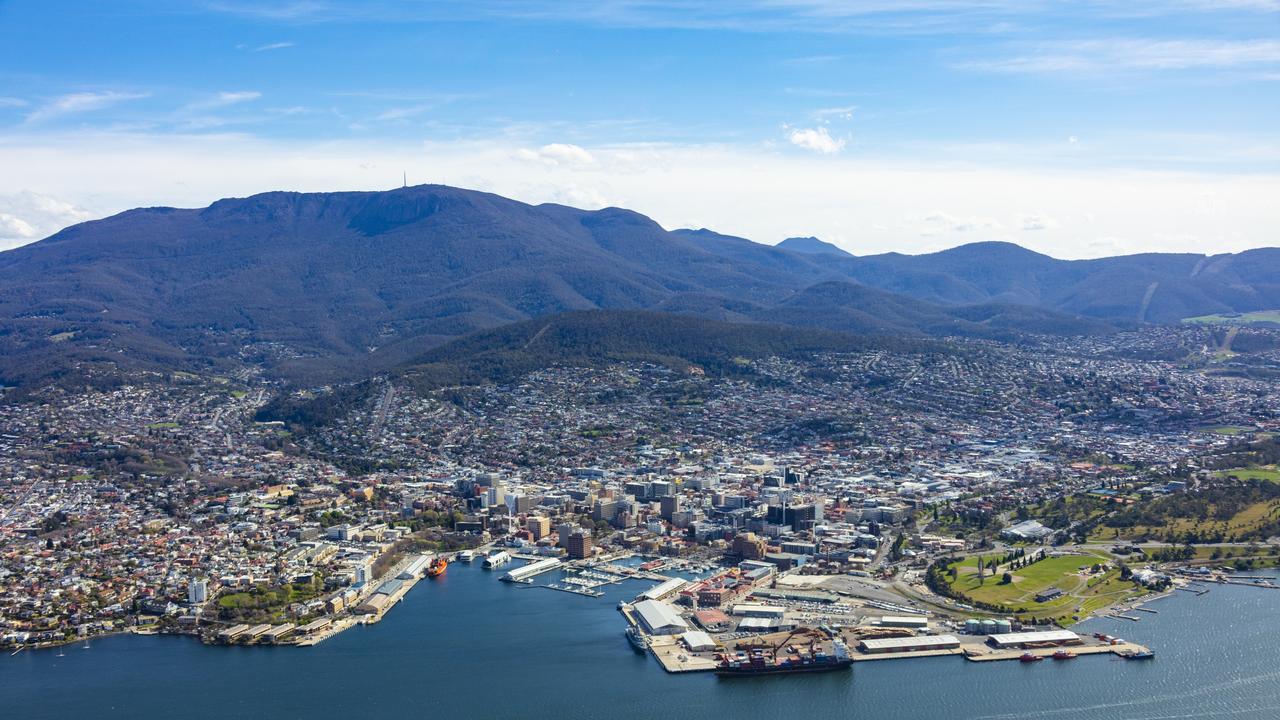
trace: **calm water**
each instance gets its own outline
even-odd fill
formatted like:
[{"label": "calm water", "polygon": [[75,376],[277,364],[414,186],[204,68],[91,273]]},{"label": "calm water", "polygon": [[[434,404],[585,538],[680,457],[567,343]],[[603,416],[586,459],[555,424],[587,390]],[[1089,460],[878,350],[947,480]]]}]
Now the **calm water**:
[{"label": "calm water", "polygon": [[444,578],[424,581],[378,625],[354,628],[313,648],[209,648],[187,638],[123,636],[94,641],[90,650],[70,646],[62,658],[52,650],[0,657],[0,718],[256,718],[447,717],[650,718],[819,717],[897,719],[1134,718],[1280,718],[1280,591],[1222,586],[1201,597],[1181,592],[1150,605],[1159,615],[1144,614],[1141,623],[1095,619],[1082,629],[1114,633],[1154,647],[1159,655],[1153,662],[1127,662],[1106,657],[1083,657],[1067,663],[968,663],[956,657],[860,663],[849,673],[725,680],[706,674],[667,676],[652,659],[633,653],[622,634],[624,623],[614,608],[619,599],[629,599],[650,583],[626,583],[598,599],[499,583],[495,573],[455,563]]}]

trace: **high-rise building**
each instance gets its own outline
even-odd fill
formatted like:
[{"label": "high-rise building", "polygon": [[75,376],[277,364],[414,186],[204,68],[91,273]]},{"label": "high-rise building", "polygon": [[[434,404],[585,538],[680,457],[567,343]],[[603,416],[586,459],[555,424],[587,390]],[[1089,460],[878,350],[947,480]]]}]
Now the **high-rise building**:
[{"label": "high-rise building", "polygon": [[733,540],[732,552],[744,560],[757,560],[765,557],[767,546],[765,540],[753,533],[748,532],[736,535]]},{"label": "high-rise building", "polygon": [[192,605],[202,604],[208,600],[208,583],[206,579],[200,578],[193,578],[189,581],[188,588],[188,603]]},{"label": "high-rise building", "polygon": [[618,502],[613,500],[605,500],[597,500],[592,512],[592,519],[598,521],[612,521],[617,514],[619,507]]},{"label": "high-rise building", "polygon": [[581,532],[577,532],[569,536],[567,544],[568,557],[575,559],[583,559],[591,556],[593,547],[592,537],[585,533]]},{"label": "high-rise building", "polygon": [[526,522],[526,528],[535,542],[550,534],[551,522],[549,518],[542,516],[530,516]]},{"label": "high-rise building", "polygon": [[665,496],[660,499],[660,514],[664,519],[671,520],[674,514],[680,511],[680,500],[679,496]]},{"label": "high-rise building", "polygon": [[821,504],[811,503],[804,505],[793,505],[785,508],[785,522],[791,526],[796,532],[810,530],[816,522],[820,522],[821,516]]},{"label": "high-rise building", "polygon": [[556,525],[556,530],[558,537],[558,546],[568,548],[568,538],[579,529],[573,523],[563,522]]}]

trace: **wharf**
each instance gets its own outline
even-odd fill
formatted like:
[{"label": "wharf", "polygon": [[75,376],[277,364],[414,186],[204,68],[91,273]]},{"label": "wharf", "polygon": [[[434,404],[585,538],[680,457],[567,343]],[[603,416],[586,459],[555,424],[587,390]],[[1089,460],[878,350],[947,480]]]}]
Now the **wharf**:
[{"label": "wharf", "polygon": [[348,616],[337,618],[323,631],[305,637],[294,644],[301,647],[306,647],[313,646],[357,624],[357,619],[353,617]]},{"label": "wharf", "polygon": [[961,655],[965,653],[964,648],[949,648],[944,649],[886,653],[864,653],[855,651],[850,654],[851,659],[857,662],[884,660],[920,658]]},{"label": "wharf", "polygon": [[[377,613],[365,616],[357,622],[361,624],[370,624],[379,622],[391,608],[398,604],[413,587],[422,580],[422,575],[415,575],[409,579],[403,580],[399,588],[391,594],[385,606]],[[413,557],[399,564],[379,580],[379,583],[389,577],[393,578],[398,576],[412,562]]]},{"label": "wharf", "polygon": [[703,657],[690,652],[682,646],[677,636],[651,636],[649,640],[650,644],[650,651],[667,673],[701,672],[712,671],[718,667],[718,662],[714,659]]},{"label": "wharf", "polygon": [[977,662],[1011,660],[1019,660],[1025,654],[1029,653],[1038,657],[1050,659],[1057,650],[1065,649],[1079,656],[1097,654],[1112,654],[1121,655],[1133,652],[1148,652],[1148,648],[1134,643],[1124,643],[1117,644],[1073,646],[1062,648],[1057,647],[1022,650],[977,650],[971,649],[965,656],[967,660]]}]

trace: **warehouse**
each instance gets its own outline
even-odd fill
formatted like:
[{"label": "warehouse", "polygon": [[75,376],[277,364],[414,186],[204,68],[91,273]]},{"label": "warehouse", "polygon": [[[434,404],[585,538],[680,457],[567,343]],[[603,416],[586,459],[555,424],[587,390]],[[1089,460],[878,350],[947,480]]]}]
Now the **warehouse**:
[{"label": "warehouse", "polygon": [[752,617],[782,618],[785,612],[785,608],[781,606],[757,604],[751,603],[737,603],[732,608],[732,613],[736,615]]},{"label": "warehouse", "polygon": [[740,632],[763,633],[769,633],[789,630],[795,628],[795,623],[791,621],[781,620],[776,618],[754,617],[747,617],[738,624],[737,629]]},{"label": "warehouse", "polygon": [[314,633],[328,628],[332,622],[330,618],[325,617],[313,621],[299,628],[299,632],[306,634]]},{"label": "warehouse", "polygon": [[274,626],[266,632],[262,634],[262,640],[272,643],[278,642],[286,636],[293,633],[296,629],[294,625],[286,623]]},{"label": "warehouse", "polygon": [[375,593],[389,596],[393,595],[403,587],[403,581],[395,579],[391,579],[383,583],[376,589]]},{"label": "warehouse", "polygon": [[638,596],[637,600],[659,600],[680,590],[686,585],[687,581],[679,578],[672,578],[643,592]]},{"label": "warehouse", "polygon": [[679,638],[691,652],[712,651],[717,648],[716,642],[706,632],[694,630],[683,633]]},{"label": "warehouse", "polygon": [[1025,632],[991,635],[987,641],[991,646],[1002,649],[1007,649],[1069,645],[1081,644],[1081,639],[1076,633],[1066,630],[1056,630],[1052,631]]},{"label": "warehouse", "polygon": [[390,596],[382,593],[375,593],[355,609],[355,613],[369,615],[378,614],[384,611],[389,604]]},{"label": "warehouse", "polygon": [[891,638],[868,639],[860,642],[859,651],[870,654],[912,652],[957,649],[961,646],[956,636],[948,635],[926,636]]},{"label": "warehouse", "polygon": [[404,570],[395,577],[400,580],[411,580],[420,577],[425,570],[430,560],[430,555],[419,555],[406,566]]},{"label": "warehouse", "polygon": [[697,624],[706,630],[713,632],[722,632],[728,630],[732,625],[732,621],[728,615],[717,609],[707,609],[695,612],[693,617]]},{"label": "warehouse", "polygon": [[635,615],[643,627],[649,634],[658,635],[670,635],[683,633],[690,630],[688,623],[668,604],[652,600],[645,600],[633,605]]},{"label": "warehouse", "polygon": [[233,641],[250,629],[249,625],[240,624],[221,631],[216,635],[220,642],[228,643]]}]

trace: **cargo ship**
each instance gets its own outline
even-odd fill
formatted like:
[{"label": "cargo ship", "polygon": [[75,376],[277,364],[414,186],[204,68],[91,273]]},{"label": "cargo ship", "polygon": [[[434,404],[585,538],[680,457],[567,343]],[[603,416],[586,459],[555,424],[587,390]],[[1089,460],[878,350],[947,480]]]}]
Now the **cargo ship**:
[{"label": "cargo ship", "polygon": [[833,642],[833,652],[829,654],[811,647],[806,651],[792,647],[787,649],[787,653],[781,655],[776,651],[769,653],[761,649],[754,649],[749,652],[739,652],[733,655],[727,653],[721,656],[721,661],[716,670],[717,675],[723,677],[736,677],[760,675],[834,671],[849,668],[853,663],[843,643],[837,640]]},{"label": "cargo ship", "polygon": [[427,577],[437,577],[445,573],[448,565],[448,562],[442,555],[431,562],[427,570]]}]

